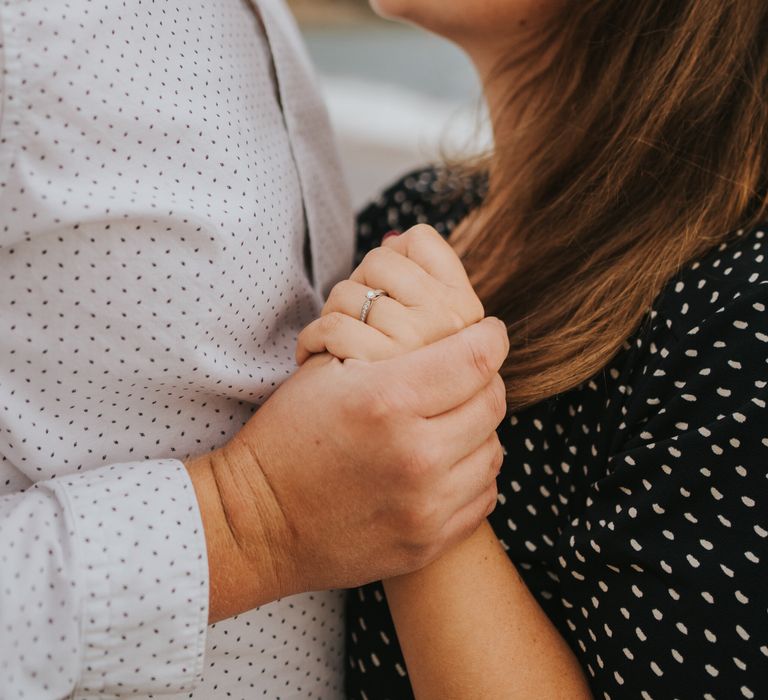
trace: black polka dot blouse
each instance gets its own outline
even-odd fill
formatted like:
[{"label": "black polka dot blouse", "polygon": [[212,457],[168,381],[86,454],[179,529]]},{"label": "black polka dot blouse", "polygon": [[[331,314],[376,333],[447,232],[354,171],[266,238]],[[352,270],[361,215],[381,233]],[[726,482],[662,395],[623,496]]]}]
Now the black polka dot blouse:
[{"label": "black polka dot blouse", "polygon": [[[680,272],[661,293],[641,327],[603,370],[576,388],[507,417],[498,431],[507,455],[499,479],[498,506],[489,521],[535,597],[572,648],[597,698],[646,700],[768,698],[768,411],[768,270],[766,229],[745,231]],[[355,590],[348,597],[348,696],[355,700],[406,700],[412,696],[407,670],[380,583]],[[382,233],[427,221],[447,235],[480,198],[431,170],[407,177],[361,214],[358,227],[361,253],[378,244]]]},{"label": "black polka dot blouse", "polygon": [[352,219],[325,112],[297,30],[284,3],[265,0],[0,0],[0,700],[44,700],[114,698],[337,700],[343,696],[343,593],[328,591],[295,596],[208,627],[208,571],[204,537],[194,491],[181,461],[223,445],[294,369],[296,334],[320,312],[326,290],[351,271],[353,252]]}]

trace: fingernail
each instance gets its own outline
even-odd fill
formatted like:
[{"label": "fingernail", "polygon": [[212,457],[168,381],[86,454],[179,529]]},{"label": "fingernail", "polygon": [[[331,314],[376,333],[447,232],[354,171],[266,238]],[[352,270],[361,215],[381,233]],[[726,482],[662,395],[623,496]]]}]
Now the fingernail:
[{"label": "fingernail", "polygon": [[382,239],[382,243],[388,239],[394,236],[398,236],[401,235],[399,231],[392,230],[385,234]]}]

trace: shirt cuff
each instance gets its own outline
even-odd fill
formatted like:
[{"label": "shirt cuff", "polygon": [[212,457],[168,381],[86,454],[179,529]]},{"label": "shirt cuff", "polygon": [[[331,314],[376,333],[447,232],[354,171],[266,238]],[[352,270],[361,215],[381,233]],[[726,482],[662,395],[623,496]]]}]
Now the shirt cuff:
[{"label": "shirt cuff", "polygon": [[82,578],[82,628],[84,656],[77,698],[106,697],[134,694],[190,691],[202,673],[208,614],[208,569],[203,526],[194,489],[185,466],[176,460],[155,460],[143,462],[112,465],[80,474],[49,480],[46,484],[64,503]]}]

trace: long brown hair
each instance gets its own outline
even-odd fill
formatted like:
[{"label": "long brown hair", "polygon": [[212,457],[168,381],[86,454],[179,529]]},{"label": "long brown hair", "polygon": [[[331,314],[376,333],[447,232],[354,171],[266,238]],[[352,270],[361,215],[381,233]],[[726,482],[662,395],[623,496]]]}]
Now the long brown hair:
[{"label": "long brown hair", "polygon": [[[455,242],[488,313],[504,318],[510,329],[511,351],[504,369],[510,407],[515,410],[576,386],[605,366],[637,328],[664,284],[686,264],[727,239],[734,230],[753,225],[765,217],[768,176],[768,1],[759,0],[583,0],[573,3],[539,41],[557,47],[556,54],[528,80],[511,88],[506,101],[511,123],[521,104],[535,95],[535,109],[506,131],[498,131],[490,190],[480,214],[483,226],[469,227]],[[513,65],[499,67],[497,79],[502,80],[523,60],[518,56]]]}]

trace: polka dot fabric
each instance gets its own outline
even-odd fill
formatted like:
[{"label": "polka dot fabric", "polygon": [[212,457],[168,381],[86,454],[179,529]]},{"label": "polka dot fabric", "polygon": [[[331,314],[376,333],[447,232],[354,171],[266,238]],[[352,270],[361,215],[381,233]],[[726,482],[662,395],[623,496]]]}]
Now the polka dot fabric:
[{"label": "polka dot fabric", "polygon": [[[499,479],[499,502],[490,523],[534,595],[575,652],[597,699],[768,698],[768,598],[764,576],[768,555],[768,425],[766,413],[768,370],[768,242],[765,229],[740,232],[733,240],[682,271],[666,286],[639,330],[605,369],[577,388],[506,418],[499,431],[507,455]],[[352,592],[348,600],[348,697],[363,700],[403,700],[413,696],[382,587],[378,583]],[[447,177],[431,170],[409,176],[363,213],[358,224],[361,253],[376,244],[383,233],[422,221],[438,223],[446,234],[480,200],[477,194],[464,195]]]},{"label": "polka dot fabric", "polygon": [[208,586],[205,545],[193,490],[180,460],[218,447],[232,436],[295,368],[293,356],[297,332],[318,314],[326,288],[350,273],[353,243],[351,220],[327,120],[293,22],[282,2],[233,0],[67,0],[0,0],[0,555],[0,698],[123,697],[334,699],[342,694],[343,601],[338,591],[296,596],[206,629]]}]

